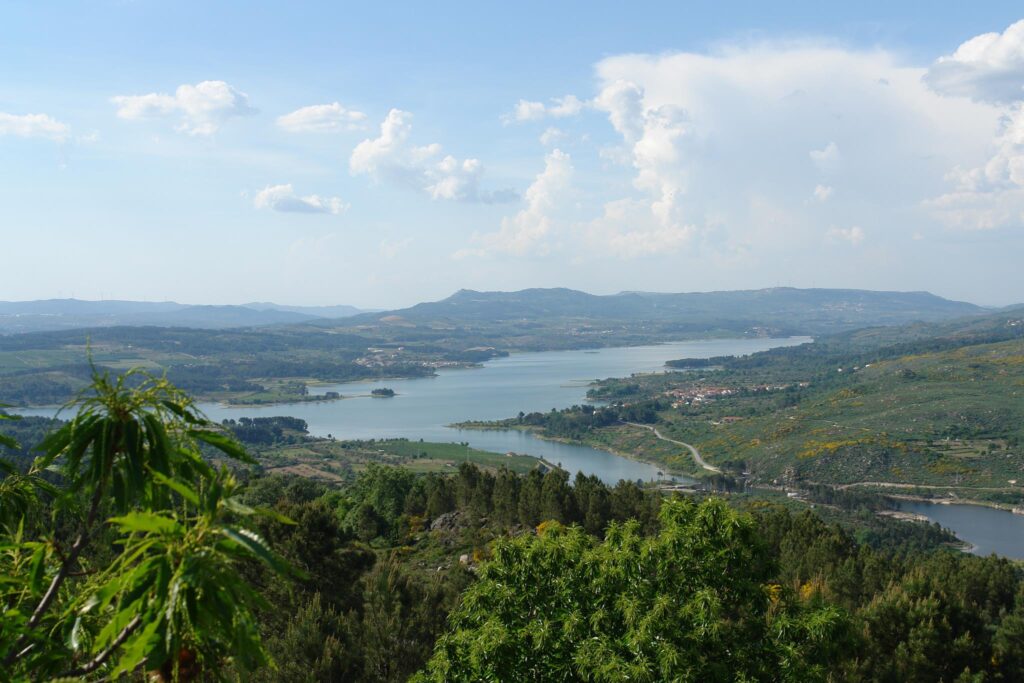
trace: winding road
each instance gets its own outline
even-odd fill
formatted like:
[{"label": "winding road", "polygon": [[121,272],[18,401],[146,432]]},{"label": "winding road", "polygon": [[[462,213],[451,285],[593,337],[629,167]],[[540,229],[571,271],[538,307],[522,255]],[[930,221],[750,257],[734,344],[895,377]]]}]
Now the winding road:
[{"label": "winding road", "polygon": [[695,447],[687,443],[665,437],[653,425],[646,425],[638,423],[626,422],[625,424],[636,427],[642,428],[651,431],[658,439],[684,447],[688,449],[695,463],[706,471],[717,473],[721,472],[720,468],[711,465],[706,462]]}]

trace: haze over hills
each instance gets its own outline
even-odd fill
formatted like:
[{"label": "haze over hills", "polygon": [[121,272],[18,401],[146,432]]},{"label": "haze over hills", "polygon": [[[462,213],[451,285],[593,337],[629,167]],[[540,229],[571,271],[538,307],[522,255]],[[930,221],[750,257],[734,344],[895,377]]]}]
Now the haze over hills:
[{"label": "haze over hills", "polygon": [[926,292],[892,292],[863,290],[774,288],[754,290],[678,293],[624,292],[612,295],[595,295],[565,287],[504,292],[482,292],[464,289],[445,299],[390,311],[366,311],[350,306],[291,306],[259,301],[241,305],[189,305],[172,302],[58,299],[0,303],[0,334],[10,334],[121,326],[145,326],[220,329],[296,324],[326,326],[459,325],[512,324],[523,321],[566,324],[605,321],[625,323],[680,323],[691,329],[744,331],[748,328],[769,328],[775,332],[822,334],[868,326],[937,321],[983,313],[988,309],[969,303],[945,299]]},{"label": "haze over hills", "polygon": [[467,325],[528,320],[535,322],[556,320],[675,321],[714,328],[770,327],[785,331],[813,334],[838,331],[873,325],[899,324],[917,321],[936,321],[984,313],[986,309],[970,303],[948,300],[926,292],[895,292],[843,289],[807,289],[785,288],[710,292],[672,293],[627,292],[611,295],[595,295],[564,288],[530,289],[513,292],[484,292],[461,290],[441,301],[422,303],[405,309],[360,315],[345,321],[346,325],[449,323]]},{"label": "haze over hills", "polygon": [[157,326],[220,329],[306,322],[320,318],[341,318],[363,312],[351,306],[287,306],[266,302],[257,302],[241,305],[191,305],[169,302],[121,301],[117,300],[91,301],[72,299],[50,299],[19,302],[0,302],[0,334],[8,334],[119,326]]},{"label": "haze over hills", "polygon": [[373,311],[366,309],[362,309],[347,305],[319,306],[300,306],[282,305],[269,302],[253,302],[242,305],[247,308],[259,311],[275,311],[296,313],[308,316],[328,318],[340,318],[352,316],[362,313]]}]

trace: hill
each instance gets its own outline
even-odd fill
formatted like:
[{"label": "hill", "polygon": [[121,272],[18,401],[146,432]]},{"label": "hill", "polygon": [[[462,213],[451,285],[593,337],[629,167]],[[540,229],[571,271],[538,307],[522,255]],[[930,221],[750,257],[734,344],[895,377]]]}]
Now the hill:
[{"label": "hill", "polygon": [[441,301],[418,304],[409,308],[356,316],[345,324],[393,326],[397,325],[450,324],[473,326],[529,321],[534,323],[559,321],[565,323],[595,321],[627,323],[680,324],[696,329],[742,332],[759,327],[770,333],[804,334],[830,333],[874,325],[890,325],[921,321],[935,321],[984,313],[985,309],[969,303],[948,300],[926,292],[881,292],[864,290],[779,288],[697,293],[665,293],[627,292],[611,295],[595,295],[569,289],[528,289],[515,292],[484,292],[461,290]]},{"label": "hill", "polygon": [[[502,293],[461,292],[441,302],[424,303],[405,310],[328,319],[285,310],[129,302],[42,302],[52,331],[0,336],[0,402],[31,404],[66,401],[89,377],[84,348],[88,341],[96,364],[117,369],[138,365],[169,374],[174,382],[208,399],[253,401],[302,400],[307,380],[331,382],[429,374],[439,367],[466,366],[511,352],[640,345],[681,339],[823,333],[871,324],[878,326],[862,332],[846,331],[857,343],[877,346],[883,339],[932,334],[930,326],[946,324],[952,316],[978,313],[978,307],[920,293],[894,293],[847,290],[770,290],[672,295],[633,293],[607,296],[557,289]],[[99,325],[86,330],[60,327],[85,319],[87,314],[104,314]],[[893,328],[892,324],[904,319],[938,321]],[[20,315],[18,304],[6,309]],[[116,319],[133,321],[114,326]]]},{"label": "hill", "polygon": [[120,326],[143,326],[188,327],[206,329],[218,329],[300,323],[321,318],[340,318],[353,315],[361,311],[351,306],[330,306],[318,307],[284,306],[271,303],[253,303],[242,305],[189,305],[170,302],[121,301],[117,300],[91,301],[72,299],[51,299],[19,302],[0,302],[0,334],[10,334]]},{"label": "hill", "polygon": [[275,311],[290,312],[310,316],[324,318],[342,318],[357,315],[368,311],[351,306],[345,305],[321,306],[293,306],[276,304],[271,302],[252,302],[243,305],[244,307],[258,311]]},{"label": "hill", "polygon": [[526,425],[552,437],[575,439],[656,460],[670,469],[694,471],[691,453],[629,422],[655,425],[660,436],[694,445],[711,464],[735,475],[743,471],[752,483],[798,486],[809,483],[845,486],[872,484],[890,489],[918,486],[1006,503],[1024,501],[1022,451],[1024,434],[1024,309],[1019,308],[989,315],[946,322],[860,330],[821,338],[810,344],[770,350],[744,357],[678,360],[669,364],[682,371],[603,380],[590,393],[591,398],[612,404],[610,408],[578,407],[557,413],[533,414],[503,422],[504,426]]}]

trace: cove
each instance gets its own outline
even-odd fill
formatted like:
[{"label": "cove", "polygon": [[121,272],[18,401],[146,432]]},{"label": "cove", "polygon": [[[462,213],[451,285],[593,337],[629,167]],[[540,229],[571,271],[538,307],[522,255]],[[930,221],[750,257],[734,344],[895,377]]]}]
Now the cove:
[{"label": "cove", "polygon": [[953,532],[962,540],[971,544],[970,552],[985,556],[993,553],[1012,559],[1024,559],[1024,515],[1014,514],[1010,511],[983,506],[966,504],[943,504],[915,501],[899,501],[898,508],[904,511],[923,515]]}]

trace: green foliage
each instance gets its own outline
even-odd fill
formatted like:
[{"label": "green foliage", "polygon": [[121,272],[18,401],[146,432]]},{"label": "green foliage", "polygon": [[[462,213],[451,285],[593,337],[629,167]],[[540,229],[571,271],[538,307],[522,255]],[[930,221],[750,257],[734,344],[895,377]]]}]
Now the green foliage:
[{"label": "green foliage", "polygon": [[[187,679],[200,675],[216,677],[227,659],[241,672],[267,663],[252,612],[262,601],[239,573],[244,564],[258,560],[280,573],[288,569],[258,535],[237,522],[258,512],[237,500],[235,478],[225,469],[215,470],[199,455],[200,442],[235,460],[250,461],[239,444],[195,411],[190,399],[164,380],[133,371],[116,378],[95,374],[90,390],[64,408],[75,415],[41,443],[41,454],[25,476],[12,471],[0,483],[0,502],[4,523],[0,533],[0,602],[4,609],[0,631],[0,658],[11,679],[57,677],[118,677],[145,668],[160,680]],[[31,510],[44,504],[52,523]]]},{"label": "green foliage", "polygon": [[675,499],[662,504],[660,533],[644,538],[637,523],[614,524],[601,544],[579,528],[546,523],[537,537],[525,536],[498,544],[451,620],[451,630],[441,638],[421,681],[525,680],[566,681],[760,680],[785,681],[825,680],[829,657],[836,653],[848,621],[836,608],[802,604],[770,581],[772,572],[752,518],[732,512],[723,502],[712,500],[699,505]]}]

